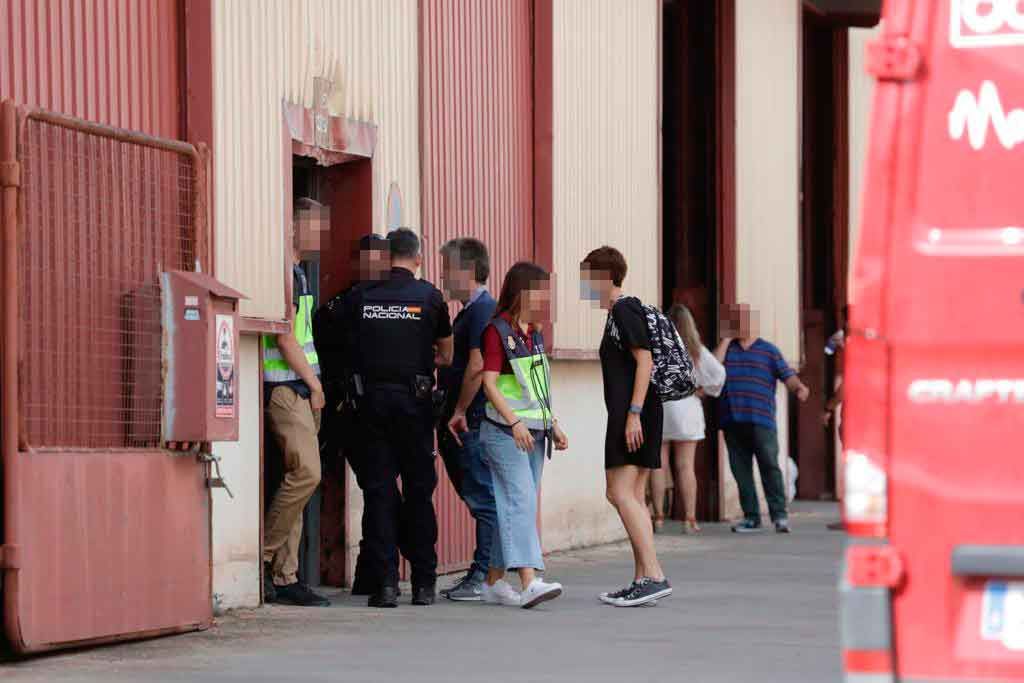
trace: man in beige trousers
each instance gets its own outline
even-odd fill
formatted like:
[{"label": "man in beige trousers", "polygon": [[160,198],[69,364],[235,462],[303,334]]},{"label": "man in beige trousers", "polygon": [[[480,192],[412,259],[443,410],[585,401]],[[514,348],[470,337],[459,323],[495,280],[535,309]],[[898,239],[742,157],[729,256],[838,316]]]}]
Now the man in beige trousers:
[{"label": "man in beige trousers", "polygon": [[298,580],[297,572],[304,508],[320,483],[321,471],[318,436],[321,412],[326,402],[320,379],[319,360],[314,346],[312,329],[313,299],[305,274],[299,264],[302,250],[310,247],[327,228],[326,207],[308,198],[296,199],[293,220],[293,301],[295,310],[291,332],[262,336],[266,416],[283,458],[284,477],[266,515],[263,554],[263,592],[265,601],[304,606],[327,606],[329,601]]}]

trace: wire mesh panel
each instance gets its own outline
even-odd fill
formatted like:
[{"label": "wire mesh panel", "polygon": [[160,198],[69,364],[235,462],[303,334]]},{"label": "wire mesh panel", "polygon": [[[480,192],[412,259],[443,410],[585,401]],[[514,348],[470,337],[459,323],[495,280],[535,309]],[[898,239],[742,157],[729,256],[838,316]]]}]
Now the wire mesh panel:
[{"label": "wire mesh panel", "polygon": [[196,156],[130,139],[131,135],[111,129],[107,135],[73,124],[29,116],[24,119],[20,143],[23,178],[19,236],[20,318],[22,341],[20,391],[23,438],[33,447],[114,448],[151,448],[160,446],[163,384],[161,304],[158,273],[168,270],[194,270],[198,253],[196,209]]}]

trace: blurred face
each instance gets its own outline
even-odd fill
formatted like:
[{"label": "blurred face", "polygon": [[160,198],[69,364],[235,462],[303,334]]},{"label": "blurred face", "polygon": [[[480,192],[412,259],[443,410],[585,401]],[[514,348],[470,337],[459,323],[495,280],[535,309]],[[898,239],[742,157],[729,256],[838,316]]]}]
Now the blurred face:
[{"label": "blurred face", "polygon": [[723,307],[721,311],[721,337],[748,338],[755,336],[759,333],[758,316],[757,311],[746,304],[737,304]]},{"label": "blurred face", "polygon": [[728,308],[727,317],[723,317],[723,336],[729,336],[739,338],[750,338],[755,336],[759,333],[758,312],[746,304],[737,304]]},{"label": "blurred face", "polygon": [[358,256],[358,269],[360,281],[379,281],[383,280],[390,269],[390,254],[384,249],[360,249]]},{"label": "blurred face", "polygon": [[445,258],[441,277],[442,287],[447,297],[452,300],[467,301],[473,293],[475,286],[474,267],[470,264],[463,264],[456,254],[449,258]]},{"label": "blurred face", "polygon": [[298,211],[294,219],[293,228],[294,246],[298,257],[303,260],[317,260],[321,252],[330,250],[330,216],[329,207],[323,206]]},{"label": "blurred face", "polygon": [[595,308],[599,308],[608,304],[613,286],[611,273],[601,270],[591,270],[585,263],[580,269],[580,298]]},{"label": "blurred face", "polygon": [[541,280],[532,284],[530,289],[524,290],[521,294],[519,319],[523,321],[534,323],[552,320],[551,297],[551,288],[549,280]]}]

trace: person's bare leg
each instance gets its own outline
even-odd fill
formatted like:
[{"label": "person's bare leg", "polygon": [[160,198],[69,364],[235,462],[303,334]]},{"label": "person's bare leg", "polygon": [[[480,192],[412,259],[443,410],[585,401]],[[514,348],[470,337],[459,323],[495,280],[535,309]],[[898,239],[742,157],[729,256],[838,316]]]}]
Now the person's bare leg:
[{"label": "person's bare leg", "polygon": [[641,468],[631,465],[625,465],[608,471],[608,497],[620,516],[634,551],[637,579],[647,577],[660,580],[665,577],[656,555],[653,530],[646,506],[642,501],[645,491],[646,477]]},{"label": "person's bare leg", "polygon": [[517,572],[520,578],[522,589],[524,592],[534,580],[536,575],[534,568],[519,568]]},{"label": "person's bare leg", "polygon": [[487,573],[486,582],[489,586],[493,586],[497,582],[505,577],[506,571],[504,568],[490,568]]},{"label": "person's bare leg", "polygon": [[695,472],[695,457],[697,442],[689,441],[674,444],[675,450],[676,478],[677,484],[682,492],[686,521],[692,524],[694,531],[699,531],[696,518],[697,483]]},{"label": "person's bare leg", "polygon": [[[659,579],[664,578],[664,574],[658,561],[655,546],[653,525],[648,524],[644,535],[636,543],[641,550],[639,563],[641,570],[641,577],[646,577]],[[647,468],[637,468],[637,474],[638,484],[636,488],[638,504],[646,511],[646,494],[652,470]]]},{"label": "person's bare leg", "polygon": [[653,511],[653,516],[655,529],[660,531],[664,524],[665,516],[665,501],[667,489],[668,467],[670,444],[664,443],[661,450],[662,467],[650,473],[650,487]]},{"label": "person's bare leg", "polygon": [[[618,514],[618,507],[615,501],[616,493],[625,485],[621,477],[616,475],[622,468],[606,469],[606,496]],[[634,570],[634,580],[638,579],[642,577],[642,569],[639,563],[640,554],[632,536],[628,534],[627,529],[627,536],[630,543],[635,563]],[[635,499],[635,492],[630,489],[630,497]],[[633,483],[628,486],[632,487]],[[646,505],[644,509],[646,513]]]},{"label": "person's bare leg", "polygon": [[[646,514],[649,527],[653,534],[652,514],[650,505],[648,504],[647,495],[649,483],[649,474],[650,470],[643,468],[638,468],[638,473],[634,487],[635,497]],[[634,555],[635,559],[635,572],[637,577],[641,578],[646,575],[642,561],[643,553],[635,551]]]}]

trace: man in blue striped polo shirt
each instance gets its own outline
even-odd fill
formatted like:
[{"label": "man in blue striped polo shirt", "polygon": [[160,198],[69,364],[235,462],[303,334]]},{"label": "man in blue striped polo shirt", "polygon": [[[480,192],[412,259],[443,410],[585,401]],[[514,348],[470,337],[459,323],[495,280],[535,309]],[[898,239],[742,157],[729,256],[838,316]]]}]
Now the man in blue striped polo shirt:
[{"label": "man in blue striped polo shirt", "polygon": [[753,462],[756,457],[771,518],[778,533],[789,533],[784,482],[778,459],[779,452],[775,406],[776,381],[781,381],[802,402],[808,400],[809,390],[789,366],[776,346],[757,336],[757,313],[744,303],[730,308],[723,321],[737,336],[724,338],[716,350],[716,355],[726,368],[727,379],[719,401],[719,425],[723,430],[729,454],[730,467],[737,484],[745,519],[731,528],[736,533],[753,533],[761,530],[761,515],[753,473]]}]

